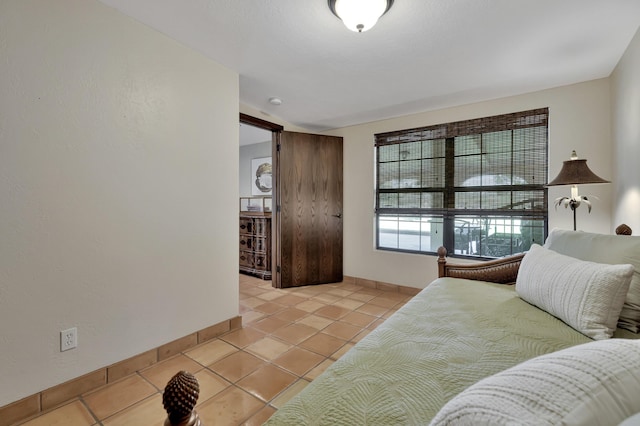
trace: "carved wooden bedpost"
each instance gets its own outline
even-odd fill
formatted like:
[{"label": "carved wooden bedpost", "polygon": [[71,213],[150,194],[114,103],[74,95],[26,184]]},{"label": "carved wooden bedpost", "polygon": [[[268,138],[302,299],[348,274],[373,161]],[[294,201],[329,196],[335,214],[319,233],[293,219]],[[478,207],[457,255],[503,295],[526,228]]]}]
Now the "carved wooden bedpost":
[{"label": "carved wooden bedpost", "polygon": [[191,374],[185,371],[180,371],[170,379],[165,388],[163,395],[163,405],[169,416],[165,421],[164,426],[202,426],[201,422],[197,413],[194,409],[199,395],[199,385],[197,379]]},{"label": "carved wooden bedpost", "polygon": [[632,235],[632,230],[629,226],[625,224],[620,224],[615,230],[616,234],[619,235]]},{"label": "carved wooden bedpost", "polygon": [[446,264],[447,260],[446,259],[447,251],[445,247],[441,246],[437,249],[438,259],[438,276],[441,277],[445,277],[446,275],[445,268],[446,270]]}]

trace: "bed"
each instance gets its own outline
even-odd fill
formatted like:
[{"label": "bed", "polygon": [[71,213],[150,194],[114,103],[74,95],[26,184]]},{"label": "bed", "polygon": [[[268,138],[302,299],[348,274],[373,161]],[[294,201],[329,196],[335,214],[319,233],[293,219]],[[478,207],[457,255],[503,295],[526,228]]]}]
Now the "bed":
[{"label": "bed", "polygon": [[[631,291],[637,291],[640,300],[640,238],[570,232],[554,230],[545,247],[536,248],[535,253],[541,259],[534,263],[534,253],[484,263],[479,270],[469,266],[448,265],[442,252],[440,258],[440,276],[376,329],[367,336],[273,415],[266,425],[428,425],[451,402],[484,381],[536,359],[576,347],[580,348],[593,342],[606,340],[638,343],[638,370],[640,378],[640,342],[632,327],[620,328],[618,320],[623,309],[632,309],[640,322],[640,305],[635,306]],[[589,325],[573,324],[574,318],[550,313],[553,307],[537,306],[523,297],[525,286],[520,282],[513,284],[523,273],[525,263],[532,276],[546,276],[551,273],[563,280],[562,273],[550,271],[548,266],[557,261],[562,269],[570,270],[573,260],[580,262],[575,267],[585,270],[585,264],[607,278],[620,272],[628,282],[615,288],[622,296],[620,303],[608,301],[609,310],[614,310],[615,321],[606,336],[600,331],[592,332]],[[623,419],[640,408],[635,402],[618,415]],[[567,252],[584,257],[601,256],[602,266],[592,260],[573,258]],[[458,403],[457,422],[443,421],[437,424],[466,424],[460,415]],[[592,245],[597,244],[603,250],[585,250],[585,237]],[[611,253],[612,240],[621,248],[619,253]],[[582,315],[591,309],[582,304],[576,315]],[[598,284],[587,291],[602,291],[603,285]],[[550,291],[555,291],[563,285],[554,284]],[[494,275],[496,283],[485,280]],[[626,353],[635,354],[635,347]]]}]

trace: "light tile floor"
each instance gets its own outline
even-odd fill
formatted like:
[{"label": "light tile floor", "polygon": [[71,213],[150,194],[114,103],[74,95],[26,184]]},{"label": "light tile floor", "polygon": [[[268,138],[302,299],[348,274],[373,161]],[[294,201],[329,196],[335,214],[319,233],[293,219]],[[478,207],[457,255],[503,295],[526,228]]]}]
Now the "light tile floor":
[{"label": "light tile floor", "polygon": [[162,404],[162,390],[171,377],[181,369],[195,374],[200,386],[200,395],[196,409],[204,425],[261,425],[281,406],[301,390],[354,345],[412,297],[396,292],[379,290],[347,283],[328,284],[287,289],[273,289],[271,282],[240,274],[240,313],[243,318],[243,328],[223,335],[99,389],[86,394],[59,407],[21,424],[25,426],[90,426],[94,425],[113,426],[136,425],[162,426],[166,417]]}]

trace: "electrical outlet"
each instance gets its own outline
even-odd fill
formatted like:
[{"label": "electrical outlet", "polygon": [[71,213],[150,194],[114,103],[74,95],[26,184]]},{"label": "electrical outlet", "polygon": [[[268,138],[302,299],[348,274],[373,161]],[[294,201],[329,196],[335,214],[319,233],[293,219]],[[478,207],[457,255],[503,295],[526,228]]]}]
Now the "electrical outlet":
[{"label": "electrical outlet", "polygon": [[74,327],[69,329],[61,331],[60,334],[60,351],[66,351],[77,347],[77,329],[78,328]]}]

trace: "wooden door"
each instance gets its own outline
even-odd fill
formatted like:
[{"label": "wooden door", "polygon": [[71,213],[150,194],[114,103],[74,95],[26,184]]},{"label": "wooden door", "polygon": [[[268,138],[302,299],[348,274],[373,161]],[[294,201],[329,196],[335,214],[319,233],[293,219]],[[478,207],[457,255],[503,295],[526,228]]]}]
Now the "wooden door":
[{"label": "wooden door", "polygon": [[275,196],[274,201],[275,264],[273,276],[273,287],[283,288],[342,281],[343,246],[342,233],[343,142],[341,137],[326,136],[282,131],[276,139],[274,150]]}]

